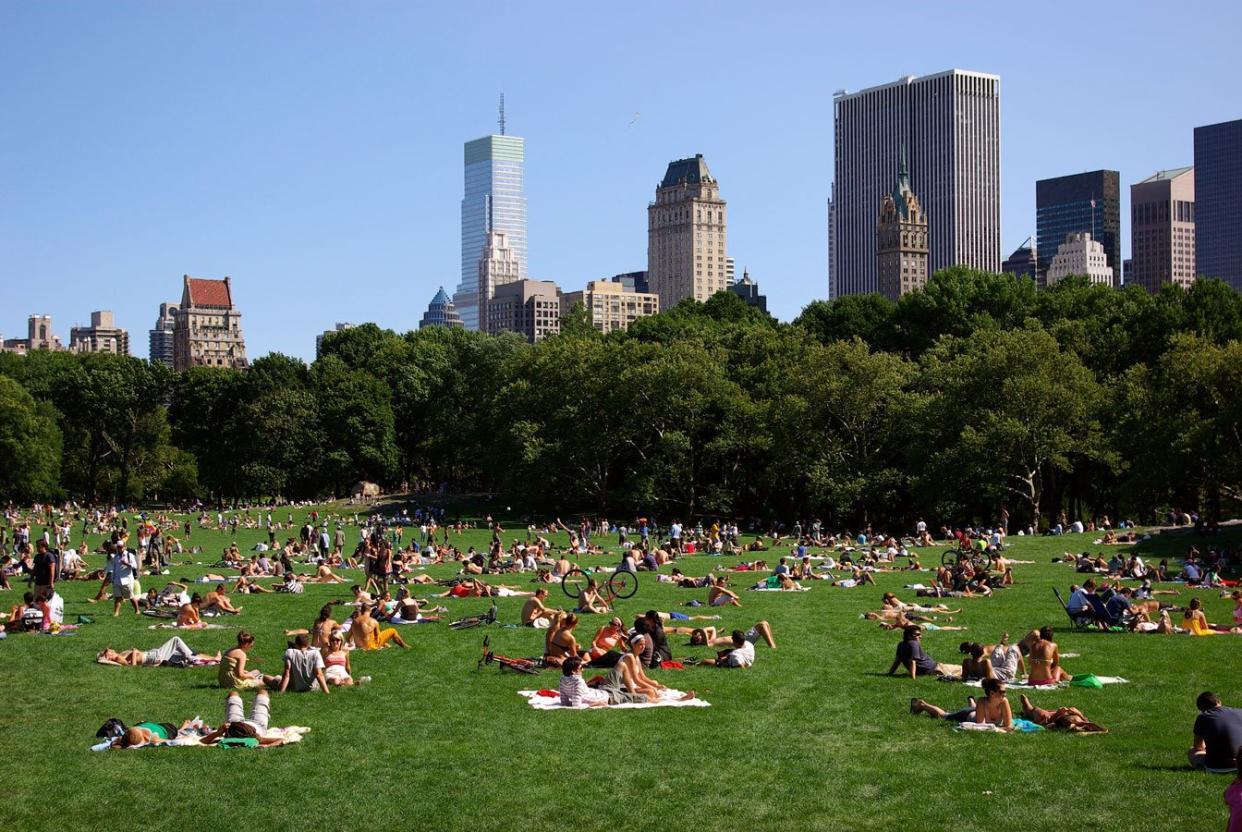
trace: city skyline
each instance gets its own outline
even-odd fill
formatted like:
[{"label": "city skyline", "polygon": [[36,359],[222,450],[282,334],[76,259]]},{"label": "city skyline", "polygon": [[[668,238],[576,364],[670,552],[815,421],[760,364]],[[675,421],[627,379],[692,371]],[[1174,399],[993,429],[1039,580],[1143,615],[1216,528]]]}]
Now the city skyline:
[{"label": "city skyline", "polygon": [[[705,16],[689,8],[660,13],[671,24],[690,20],[731,55],[693,104],[655,67],[634,64],[631,49],[647,39],[653,12],[578,10],[568,22],[554,9],[532,9],[493,32],[470,30],[456,11],[369,7],[363,14],[277,3],[256,10],[121,3],[104,10],[84,3],[0,8],[0,67],[23,82],[5,90],[5,106],[20,127],[0,137],[5,192],[0,204],[0,281],[5,287],[0,333],[20,336],[29,313],[46,312],[65,327],[86,309],[111,309],[131,333],[147,332],[180,274],[232,275],[251,356],[277,351],[313,358],[313,336],[342,318],[413,330],[437,287],[459,281],[462,142],[494,131],[497,95],[506,93],[510,133],[526,138],[526,195],[535,247],[528,274],[574,291],[600,275],[639,270],[646,262],[646,206],[668,161],[703,152],[729,201],[729,254],[761,276],[772,313],[788,321],[810,301],[826,298],[827,204],[832,181],[832,94],[962,66],[1002,78],[1002,258],[1035,231],[1034,181],[1102,168],[1121,171],[1123,255],[1130,256],[1129,187],[1155,171],[1193,164],[1193,128],[1238,119],[1237,101],[1222,95],[1184,95],[1184,72],[1130,81],[1124,69],[1090,48],[1093,28],[1111,26],[1130,44],[1156,43],[1167,31],[1167,16],[1153,5],[1071,7],[1081,25],[1066,34],[1065,49],[1083,46],[1076,66],[1061,66],[1032,50],[1012,50],[1009,35],[1017,13],[981,5],[908,11],[902,25],[927,40],[918,57],[893,65],[891,53],[830,35],[843,28],[882,25],[864,10],[795,5],[769,11],[733,9]],[[1179,20],[1198,44],[1183,68],[1196,78],[1230,77],[1240,66],[1228,36],[1241,17],[1234,6],[1220,2]],[[1140,128],[1131,120],[1097,118],[1099,101],[1072,95],[1084,72],[1119,85],[1109,105],[1125,112],[1160,110]],[[184,50],[211,51],[228,42],[230,63],[180,61]],[[588,44],[564,36],[573,28],[602,26],[608,37]],[[265,33],[276,27],[289,32],[276,51]],[[1040,103],[1061,96],[1056,119]]]}]

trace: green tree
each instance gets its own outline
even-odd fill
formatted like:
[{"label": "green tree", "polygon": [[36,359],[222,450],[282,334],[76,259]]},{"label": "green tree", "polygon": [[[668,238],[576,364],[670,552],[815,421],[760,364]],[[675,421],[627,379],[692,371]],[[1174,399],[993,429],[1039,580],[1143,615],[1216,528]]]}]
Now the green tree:
[{"label": "green tree", "polygon": [[4,499],[25,502],[52,498],[58,495],[62,444],[55,412],[51,405],[37,402],[15,379],[0,375],[0,493]]}]

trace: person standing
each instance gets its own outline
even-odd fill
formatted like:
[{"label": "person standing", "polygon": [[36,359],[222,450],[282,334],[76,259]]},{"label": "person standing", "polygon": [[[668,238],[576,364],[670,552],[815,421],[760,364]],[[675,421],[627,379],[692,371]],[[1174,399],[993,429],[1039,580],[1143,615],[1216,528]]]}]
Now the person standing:
[{"label": "person standing", "polygon": [[123,543],[114,544],[115,550],[112,562],[112,599],[114,603],[114,617],[118,616],[123,601],[127,600],[132,604],[135,615],[140,614],[138,599],[141,589],[137,576],[139,568],[136,554],[125,547]]},{"label": "person standing", "polygon": [[36,598],[43,600],[51,598],[54,592],[54,584],[59,575],[59,553],[51,550],[45,540],[40,539],[36,545],[36,555],[34,559],[33,572]]}]

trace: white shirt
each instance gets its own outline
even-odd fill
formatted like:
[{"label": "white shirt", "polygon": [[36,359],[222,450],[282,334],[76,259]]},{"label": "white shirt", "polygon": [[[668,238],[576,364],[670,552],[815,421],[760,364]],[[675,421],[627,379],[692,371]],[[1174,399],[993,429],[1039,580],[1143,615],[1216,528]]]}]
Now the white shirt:
[{"label": "white shirt", "polygon": [[744,642],[743,646],[734,648],[728,655],[726,659],[726,665],[732,667],[746,668],[753,664],[755,657],[755,648],[753,644],[749,642]]},{"label": "white shirt", "polygon": [[112,576],[114,585],[131,584],[138,569],[137,559],[133,552],[125,550],[113,557],[112,566]]},{"label": "white shirt", "polygon": [[46,601],[52,623],[57,624],[63,624],[64,614],[64,600],[58,593],[53,592],[52,596]]}]

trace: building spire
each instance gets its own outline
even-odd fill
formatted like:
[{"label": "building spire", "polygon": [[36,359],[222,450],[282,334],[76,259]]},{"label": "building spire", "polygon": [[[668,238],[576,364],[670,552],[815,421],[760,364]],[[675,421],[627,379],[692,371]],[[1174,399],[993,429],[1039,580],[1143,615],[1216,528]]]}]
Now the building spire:
[{"label": "building spire", "polygon": [[504,93],[502,92],[499,99],[499,113],[498,122],[500,135],[505,135],[506,127]]}]

